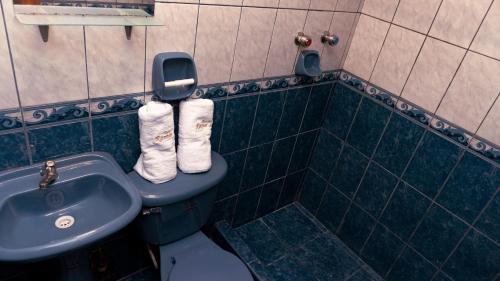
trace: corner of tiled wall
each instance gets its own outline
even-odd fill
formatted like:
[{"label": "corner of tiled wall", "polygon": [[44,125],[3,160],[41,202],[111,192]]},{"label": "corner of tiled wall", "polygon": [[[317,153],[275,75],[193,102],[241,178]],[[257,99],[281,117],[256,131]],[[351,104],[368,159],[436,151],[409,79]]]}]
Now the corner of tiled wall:
[{"label": "corner of tiled wall", "polygon": [[500,2],[491,0],[472,1],[460,0],[428,0],[422,1],[400,0],[366,0],[343,68],[369,82],[442,118],[454,126],[459,126],[478,138],[488,140],[497,145],[500,143],[500,134],[498,114],[500,87],[499,80],[494,77],[500,76],[500,65],[498,28],[500,15]]}]

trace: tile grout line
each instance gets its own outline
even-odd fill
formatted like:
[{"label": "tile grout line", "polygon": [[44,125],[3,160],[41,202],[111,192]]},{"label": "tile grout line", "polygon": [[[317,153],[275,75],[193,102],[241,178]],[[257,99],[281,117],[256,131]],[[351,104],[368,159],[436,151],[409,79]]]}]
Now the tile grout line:
[{"label": "tile grout line", "polygon": [[461,150],[460,153],[459,158],[458,156],[457,161],[452,168],[443,182],[438,189],[431,202],[424,212],[422,217],[420,219],[412,232],[408,237],[406,241],[407,241],[404,245],[400,251],[398,255],[389,268],[388,272],[392,270],[395,265],[396,261],[400,259],[402,255],[408,246],[411,245],[411,242],[424,220],[429,213],[433,205],[435,205],[434,202],[440,194],[442,190],[443,190],[454,171],[461,161],[464,155],[465,150]]},{"label": "tile grout line", "polygon": [[[475,230],[473,226],[480,218],[481,216],[494,200],[499,191],[499,189],[497,189],[492,196],[478,214],[472,222],[471,224],[460,239],[456,244],[449,254],[445,259],[439,266],[438,271],[442,271],[443,267],[447,264],[448,261],[458,249],[459,247],[468,235],[472,229],[473,232]],[[436,272],[435,274],[431,280],[438,274]]]},{"label": "tile grout line", "polygon": [[[420,137],[418,142],[414,149],[403,170],[400,175],[396,177],[397,181],[385,203],[379,215],[375,217],[377,222],[379,222],[384,214],[386,209],[388,206],[391,200],[398,188],[398,187],[402,181],[402,179],[414,158],[417,153],[418,150],[421,146],[424,140],[427,133],[427,131],[424,131]],[[376,225],[375,225],[370,232],[362,247],[360,251],[360,253],[362,253],[368,241],[371,237],[374,231],[375,231]],[[388,271],[386,275],[387,276],[389,271]],[[402,241],[404,241],[403,238]]]},{"label": "tile grout line", "polygon": [[5,17],[4,6],[3,1],[0,1],[0,7],[4,28],[6,39],[7,46],[9,54],[10,62],[13,75],[14,84],[16,93],[16,97],[18,102],[19,108],[19,113],[21,117],[21,124],[24,137],[24,142],[29,165],[33,165],[33,152],[31,148],[29,137],[28,130],[24,117],[24,109],[22,105],[21,95],[20,94],[17,76],[14,63],[11,44]]},{"label": "tile grout line", "polygon": [[[456,71],[451,79],[449,83],[434,112],[432,112],[436,115],[441,106],[441,105],[448,93],[462,65],[465,60],[470,49],[482,26],[495,0],[491,0],[491,1],[485,14],[477,28],[475,33],[467,47],[463,57]],[[463,46],[462,49],[464,49]],[[483,119],[484,120],[485,116]]]},{"label": "tile grout line", "polygon": [[[313,92],[314,86],[311,86],[311,88],[309,92],[308,97],[301,120],[297,134],[296,134],[289,161],[288,160],[287,166],[285,170],[285,176],[288,175],[290,167],[292,162],[296,147],[303,124],[305,117],[311,98]],[[277,205],[279,205],[285,184],[285,181],[284,181],[279,194],[278,199]],[[266,178],[267,176],[267,170],[266,172]]]},{"label": "tile grout line", "polygon": [[82,27],[83,31],[83,41],[84,47],[83,45],[84,51],[85,67],[87,95],[88,115],[88,121],[89,125],[88,126],[90,141],[90,151],[94,152],[95,148],[94,144],[93,127],[92,114],[91,105],[92,103],[90,97],[90,93],[89,76],[88,67],[87,46],[86,30],[85,26]]},{"label": "tile grout line", "polygon": [[[402,88],[399,94],[399,96],[403,96],[404,91],[410,78],[415,66],[428,38],[429,38],[429,34],[432,27],[436,19],[440,9],[444,0],[441,0],[441,1],[433,18],[425,36],[423,41],[415,58],[412,65],[407,77],[406,78]],[[396,13],[397,15],[397,10]]]},{"label": "tile grout line", "polygon": [[401,0],[398,0],[398,3],[395,10],[394,11],[394,15],[393,13],[390,23],[389,21],[389,26],[385,34],[384,41],[383,39],[382,45],[379,51],[378,52],[377,57],[375,61],[375,63],[372,69],[371,70],[370,77],[366,80],[371,81],[373,74],[376,68],[380,58],[381,54],[383,50],[390,31],[392,26],[392,22],[393,22],[400,4]]},{"label": "tile grout line", "polygon": [[[357,105],[353,118],[350,123],[345,138],[346,141],[350,134],[354,121],[358,114],[360,110],[362,102],[365,97],[363,96],[362,95]],[[336,160],[337,161],[334,166],[332,171],[330,171],[330,173],[327,180],[326,179],[327,186],[330,181],[333,173],[333,172],[337,165],[344,147],[344,140],[340,140],[342,141],[342,145],[341,150],[339,153],[339,155]],[[327,193],[327,189],[325,187],[325,190],[322,195],[319,203],[318,208],[315,213],[317,213],[318,212],[325,197]],[[346,213],[345,212],[344,216],[350,208],[350,206],[346,209]],[[343,217],[339,225],[340,226],[343,220]],[[329,133],[329,130],[325,129],[325,131]],[[333,94],[336,95],[335,91]],[[322,125],[322,129],[324,129],[323,127]],[[319,134],[318,137],[319,139]]]}]

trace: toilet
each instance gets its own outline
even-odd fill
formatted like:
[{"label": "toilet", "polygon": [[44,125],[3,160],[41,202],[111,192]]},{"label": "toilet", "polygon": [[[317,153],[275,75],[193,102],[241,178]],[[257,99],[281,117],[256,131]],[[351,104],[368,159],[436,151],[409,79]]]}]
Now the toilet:
[{"label": "toilet", "polygon": [[227,172],[227,163],[218,153],[212,152],[212,167],[208,172],[197,174],[185,174],[179,171],[174,180],[161,184],[154,184],[144,179],[134,171],[127,174],[137,188],[141,195],[143,207],[142,211],[134,222],[141,237],[145,242],[159,246],[160,258],[159,265],[162,281],[253,281],[252,275],[242,261],[232,254],[222,249],[201,232],[201,228],[207,221],[216,198],[216,185],[223,179]]}]

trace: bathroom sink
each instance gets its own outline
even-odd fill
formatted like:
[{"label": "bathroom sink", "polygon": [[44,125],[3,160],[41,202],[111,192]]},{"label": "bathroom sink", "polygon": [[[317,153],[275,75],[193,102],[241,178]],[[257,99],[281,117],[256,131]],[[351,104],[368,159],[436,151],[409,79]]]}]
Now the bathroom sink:
[{"label": "bathroom sink", "polygon": [[105,153],[88,153],[55,160],[59,178],[46,189],[39,189],[41,165],[35,165],[0,173],[0,261],[27,261],[48,258],[62,253],[80,248],[103,238],[121,229],[131,222],[139,212],[141,207],[141,197],[120,167],[110,155]]}]

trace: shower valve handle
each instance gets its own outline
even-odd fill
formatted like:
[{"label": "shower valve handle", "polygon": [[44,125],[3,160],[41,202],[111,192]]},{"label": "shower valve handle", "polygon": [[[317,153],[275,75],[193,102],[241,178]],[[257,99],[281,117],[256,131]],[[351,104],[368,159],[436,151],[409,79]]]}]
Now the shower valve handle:
[{"label": "shower valve handle", "polygon": [[295,44],[300,47],[306,48],[312,45],[312,39],[308,36],[303,33],[304,32],[299,32],[297,36],[295,38]]},{"label": "shower valve handle", "polygon": [[325,31],[321,37],[321,41],[323,44],[327,44],[331,46],[334,46],[338,44],[340,39],[339,38],[337,35],[331,34],[327,31]]}]

